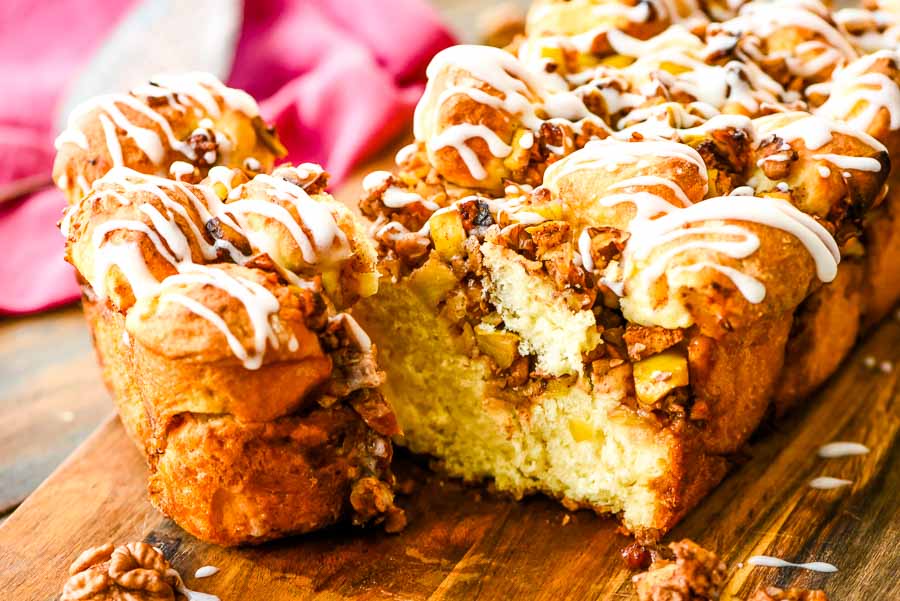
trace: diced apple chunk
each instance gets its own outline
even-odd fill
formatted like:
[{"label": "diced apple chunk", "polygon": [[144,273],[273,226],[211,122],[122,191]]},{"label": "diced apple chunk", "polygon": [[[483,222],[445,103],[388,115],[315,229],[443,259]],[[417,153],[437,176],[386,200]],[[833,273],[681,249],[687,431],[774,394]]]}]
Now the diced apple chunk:
[{"label": "diced apple chunk", "polygon": [[366,272],[358,275],[358,293],[360,297],[365,298],[373,295],[378,292],[379,282],[379,274],[376,272]]},{"label": "diced apple chunk", "polygon": [[451,268],[433,255],[420,267],[410,275],[408,283],[411,290],[424,302],[431,307],[436,307],[458,283],[456,277]]},{"label": "diced apple chunk", "polygon": [[573,438],[577,442],[591,441],[595,439],[595,431],[588,423],[583,420],[575,418],[571,418],[568,423],[569,430]]},{"label": "diced apple chunk", "polygon": [[689,373],[687,359],[678,350],[668,350],[637,362],[633,364],[633,373],[636,394],[639,402],[646,405],[652,405],[676,388],[689,385]]},{"label": "diced apple chunk", "polygon": [[476,343],[480,351],[494,360],[498,367],[502,369],[508,368],[516,358],[519,344],[519,337],[514,333],[502,330],[497,330],[483,323],[475,326]]},{"label": "diced apple chunk", "polygon": [[430,234],[434,244],[435,248],[442,257],[449,260],[463,252],[466,234],[460,215],[455,209],[436,213],[429,219]]}]

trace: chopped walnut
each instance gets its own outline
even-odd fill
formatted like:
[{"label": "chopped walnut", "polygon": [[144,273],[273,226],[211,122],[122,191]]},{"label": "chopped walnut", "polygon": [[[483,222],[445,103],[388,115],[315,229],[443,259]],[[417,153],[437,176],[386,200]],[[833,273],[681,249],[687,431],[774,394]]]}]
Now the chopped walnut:
[{"label": "chopped walnut", "polygon": [[623,335],[624,340],[627,345],[628,355],[632,361],[638,361],[659,353],[681,342],[684,338],[684,330],[672,330],[656,326],[643,326],[635,324],[628,324]]},{"label": "chopped walnut", "polygon": [[761,144],[759,149],[761,160],[760,166],[766,177],[772,180],[784,179],[789,175],[794,164],[798,158],[797,154],[785,141],[778,137],[773,135]]},{"label": "chopped walnut", "polygon": [[649,570],[633,577],[633,581],[640,601],[700,601],[717,599],[726,578],[726,566],[714,553],[703,548],[688,539],[668,545],[674,555],[674,560],[662,559],[655,561]]},{"label": "chopped walnut", "polygon": [[197,128],[188,139],[187,144],[194,151],[198,164],[210,166],[216,163],[217,158],[218,146],[213,133],[206,129],[202,128]]},{"label": "chopped walnut", "polygon": [[406,526],[406,519],[404,511],[394,505],[394,494],[389,485],[374,477],[364,477],[353,484],[350,496],[350,502],[355,514],[352,521],[356,524],[361,524],[371,521],[384,521],[385,530],[390,533],[398,532]]},{"label": "chopped walnut", "polygon": [[161,552],[146,543],[136,542],[115,547],[111,543],[86,550],[73,562],[69,570],[70,577],[64,586],[60,601],[176,601],[180,579]]},{"label": "chopped walnut", "polygon": [[752,597],[747,601],[828,601],[827,595],[821,590],[813,590],[792,588],[784,590],[774,587],[759,588]]}]

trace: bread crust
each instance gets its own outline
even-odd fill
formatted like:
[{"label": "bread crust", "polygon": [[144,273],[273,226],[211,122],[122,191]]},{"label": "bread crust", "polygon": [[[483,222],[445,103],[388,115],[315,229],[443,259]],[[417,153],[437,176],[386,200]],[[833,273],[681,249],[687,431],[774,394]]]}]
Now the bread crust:
[{"label": "bread crust", "polygon": [[[314,531],[343,519],[378,520],[400,512],[392,506],[391,436],[398,431],[393,415],[378,392],[358,391],[349,401],[324,408],[314,403],[298,406],[296,397],[273,418],[271,408],[255,408],[253,398],[265,399],[266,387],[278,382],[297,395],[295,374],[281,375],[279,362],[253,373],[254,379],[228,376],[235,366],[216,367],[200,385],[184,360],[158,357],[150,372],[135,337],[128,335],[122,315],[99,302],[84,297],[83,304],[106,385],[110,389],[126,431],[143,453],[150,469],[148,492],[154,505],[195,537],[224,546],[254,544],[288,535]],[[160,381],[191,389],[206,388],[209,401],[243,391],[248,394],[224,411],[217,402],[172,407],[173,394]],[[358,486],[373,486],[388,500],[384,508],[369,508],[365,502],[351,503],[351,494]],[[368,405],[362,414],[352,407]]]}]

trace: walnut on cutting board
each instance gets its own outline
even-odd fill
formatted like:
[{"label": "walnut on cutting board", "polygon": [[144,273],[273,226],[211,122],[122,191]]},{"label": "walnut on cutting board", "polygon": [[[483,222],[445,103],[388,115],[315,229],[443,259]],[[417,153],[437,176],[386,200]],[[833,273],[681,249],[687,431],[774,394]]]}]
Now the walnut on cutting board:
[{"label": "walnut on cutting board", "polygon": [[178,597],[179,576],[160,552],[149,544],[140,541],[117,546],[109,543],[86,550],[73,562],[69,569],[70,576],[65,584],[59,601],[175,601]]}]

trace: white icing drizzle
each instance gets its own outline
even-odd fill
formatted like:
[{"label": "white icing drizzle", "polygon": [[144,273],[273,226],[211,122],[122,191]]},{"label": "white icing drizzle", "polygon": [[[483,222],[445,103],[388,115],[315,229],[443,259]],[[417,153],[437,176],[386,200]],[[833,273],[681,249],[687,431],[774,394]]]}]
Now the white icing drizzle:
[{"label": "white icing drizzle", "polygon": [[192,174],[194,170],[194,166],[190,163],[182,161],[175,161],[170,165],[169,173],[177,180],[181,180],[184,176]]},{"label": "white icing drizzle", "polygon": [[560,181],[575,172],[591,169],[605,169],[612,172],[618,169],[620,165],[637,164],[652,157],[661,157],[680,158],[696,165],[706,187],[707,173],[704,161],[694,149],[686,145],[663,140],[635,142],[624,142],[612,139],[590,141],[585,147],[550,165],[545,172],[543,185],[558,194]]},{"label": "white icing drizzle", "polygon": [[114,167],[123,166],[123,158],[120,144],[117,137],[115,126],[105,114],[101,114],[98,118],[102,127],[107,148]]},{"label": "white icing drizzle", "polygon": [[265,287],[244,278],[230,276],[220,269],[193,264],[180,266],[179,273],[168,277],[163,283],[166,288],[179,285],[210,285],[221,289],[242,303],[253,328],[253,352],[248,352],[221,317],[203,304],[182,294],[165,292],[160,297],[160,302],[177,302],[208,321],[224,335],[234,355],[241,360],[247,369],[258,369],[262,364],[267,342],[278,349],[278,340],[272,328],[270,318],[279,311],[280,305],[274,295]]},{"label": "white icing drizzle", "polygon": [[167,571],[167,575],[175,577],[176,581],[176,590],[182,595],[186,597],[188,601],[222,601],[218,596],[191,590],[187,588],[179,572],[173,568],[171,568]]},{"label": "white icing drizzle", "polygon": [[[894,11],[876,10],[864,10],[857,8],[845,8],[834,12],[832,16],[838,27],[857,47],[866,52],[875,52],[882,49],[894,49],[900,42],[900,24]],[[878,7],[882,6],[885,2],[877,2]]]},{"label": "white icing drizzle", "polygon": [[650,175],[638,176],[626,179],[619,182],[610,187],[611,190],[622,189],[630,187],[637,187],[661,185],[669,189],[682,204],[682,206],[688,206],[693,204],[684,191],[676,182],[659,176]]},{"label": "white icing drizzle", "polygon": [[[300,187],[273,175],[261,174],[255,177],[253,181],[269,186],[277,198],[291,203],[297,212],[301,222],[307,227],[312,235],[308,241],[312,244],[303,253],[304,261],[311,264],[323,262],[333,263],[347,258],[351,251],[346,235],[338,226],[334,215],[326,205],[315,201]],[[230,203],[226,208],[231,207],[237,203]]]},{"label": "white icing drizzle", "polygon": [[[143,102],[139,97],[168,98],[168,104],[177,110],[184,111],[184,104],[193,104],[215,118],[221,116],[221,107],[214,94],[220,97],[224,105],[252,117],[258,116],[258,107],[253,99],[245,92],[227,87],[210,74],[197,72],[172,75],[160,75],[151,80],[158,85],[146,84],[135,88],[131,94],[114,94],[99,96],[84,102],[71,112],[66,130],[57,137],[55,144],[58,149],[68,141],[88,150],[87,139],[80,126],[88,114],[96,110],[105,135],[106,146],[114,165],[122,165],[122,156],[119,142],[116,135],[116,128],[122,130],[148,158],[153,164],[160,165],[166,154],[166,147],[160,134],[155,130],[135,125],[123,111],[123,106],[147,118],[158,128],[169,147],[193,162],[198,157],[188,143],[177,138],[166,118]],[[213,162],[216,157],[211,155],[208,162]],[[221,141],[228,142],[223,136]]]},{"label": "white icing drizzle", "polygon": [[431,201],[425,199],[419,194],[412,192],[408,192],[394,186],[390,186],[384,193],[382,197],[382,201],[384,205],[390,208],[402,208],[411,204],[418,203],[428,210],[435,211],[439,209],[439,205]]},{"label": "white icing drizzle", "polygon": [[415,153],[417,149],[417,145],[414,142],[403,147],[396,153],[395,158],[395,164],[399,166],[409,160]]},{"label": "white icing drizzle", "polygon": [[794,567],[818,572],[831,573],[837,572],[838,568],[832,564],[824,562],[792,563],[776,557],[762,555],[749,557],[748,563],[755,566],[772,567],[780,568],[787,567]]},{"label": "white icing drizzle", "polygon": [[889,115],[889,126],[891,130],[900,129],[900,88],[892,79],[881,73],[875,72],[866,72],[879,60],[888,60],[895,64],[900,63],[900,58],[896,51],[882,50],[857,60],[836,72],[832,81],[807,87],[807,93],[815,93],[828,94],[828,100],[815,112],[823,116],[845,121],[857,129],[868,131],[881,109],[887,110]]},{"label": "white icing drizzle", "polygon": [[379,171],[374,171],[366,175],[362,181],[362,187],[365,192],[370,192],[382,186],[392,175],[390,172],[381,170]]},{"label": "white icing drizzle", "polygon": [[[587,119],[601,127],[607,128],[601,121],[595,120],[585,104],[582,94],[591,93],[598,88],[591,83],[571,91],[566,81],[543,72],[533,72],[515,56],[500,49],[482,46],[462,45],[446,49],[435,56],[427,70],[429,80],[424,94],[415,110],[414,131],[416,139],[425,141],[430,154],[448,146],[456,150],[473,178],[481,181],[487,176],[478,156],[466,143],[473,138],[481,138],[487,145],[493,157],[504,158],[511,153],[512,147],[483,123],[460,123],[441,128],[437,122],[441,106],[452,97],[464,95],[481,104],[501,110],[518,119],[527,128],[536,132],[545,121],[560,121],[578,131]],[[493,89],[497,94],[490,93],[472,84],[464,85],[444,82],[455,71],[462,71]],[[552,152],[563,154],[566,150],[562,146],[548,147]],[[533,135],[530,141],[526,138],[522,147],[529,148],[534,141]]]},{"label": "white icing drizzle", "polygon": [[511,154],[512,148],[501,139],[493,130],[482,124],[474,124],[464,123],[451,126],[445,129],[439,134],[428,141],[429,147],[436,151],[445,147],[452,147],[458,152],[473,178],[477,180],[483,180],[487,174],[476,153],[465,143],[472,138],[481,138],[486,142],[492,155],[498,158],[503,158]]},{"label": "white icing drizzle", "polygon": [[[381,200],[386,207],[393,208],[402,208],[415,203],[419,203],[425,208],[432,211],[438,210],[439,206],[434,202],[424,199],[420,194],[404,190],[396,186],[390,185],[383,193]],[[385,185],[392,176],[391,172],[383,171],[373,171],[365,176],[362,182],[362,187],[365,192],[371,192]]]},{"label": "white icing drizzle", "polygon": [[825,490],[834,489],[852,485],[854,481],[826,476],[821,477],[816,477],[808,483],[811,488]]},{"label": "white icing drizzle", "polygon": [[755,191],[752,186],[738,186],[729,193],[729,196],[755,196]]},{"label": "white icing drizzle", "polygon": [[[636,273],[629,286],[647,290],[668,268],[670,260],[688,250],[701,249],[723,254],[734,259],[743,259],[754,253],[759,247],[759,237],[744,228],[734,224],[703,225],[686,228],[686,225],[719,220],[746,221],[780,229],[793,235],[803,244],[814,260],[818,278],[827,283],[835,278],[840,257],[837,245],[829,233],[818,222],[781,199],[739,196],[711,198],[683,209],[676,210],[654,220],[634,219],[629,226],[630,236],[623,255],[626,264],[646,260],[657,247],[674,242],[678,243],[656,257]],[[731,267],[711,262],[700,262],[692,265],[674,267],[675,271],[697,271],[704,268],[712,268],[729,277],[736,287],[749,302],[758,303],[765,299],[765,288],[761,282]]]},{"label": "white icing drizzle", "polygon": [[826,153],[824,154],[816,154],[812,155],[812,159],[824,160],[832,164],[841,169],[845,169],[861,171],[878,172],[881,170],[881,163],[876,159],[869,157],[858,157],[843,155]]},{"label": "white icing drizzle", "polygon": [[580,234],[578,240],[578,250],[584,269],[589,272],[593,271],[594,267],[594,263],[591,253],[591,238],[588,229],[584,228]]},{"label": "white icing drizzle", "polygon": [[219,572],[219,568],[211,565],[206,565],[208,566],[203,566],[197,569],[195,573],[195,578],[204,578],[212,576]]},{"label": "white icing drizzle", "polygon": [[[857,58],[857,52],[846,38],[808,5],[789,1],[778,1],[768,3],[750,2],[741,9],[739,16],[721,24],[721,35],[739,37],[750,34],[738,48],[739,54],[748,61],[760,62],[777,58],[784,59],[789,70],[794,74],[803,77],[819,72],[824,68]],[[763,54],[753,38],[767,39],[786,27],[795,27],[809,31],[822,39],[799,44],[791,50],[782,50]],[[818,49],[820,53],[814,57],[808,57],[803,53]]]},{"label": "white icing drizzle", "polygon": [[344,327],[357,343],[358,347],[364,352],[370,352],[372,345],[371,339],[363,329],[353,317],[346,313],[341,313],[333,319],[340,319]]},{"label": "white icing drizzle", "polygon": [[200,107],[215,119],[221,115],[221,109],[213,94],[217,94],[228,108],[241,112],[250,118],[258,116],[259,110],[257,103],[250,95],[242,90],[227,87],[214,75],[205,72],[162,73],[150,78],[151,84],[146,84],[134,89],[133,93],[138,96],[157,97],[177,98],[180,104],[192,103]]},{"label": "white icing drizzle", "polygon": [[[807,115],[803,113],[794,113],[802,116],[784,126],[773,129],[766,132],[777,136],[789,144],[796,140],[802,140],[808,150],[817,150],[832,140],[835,133],[851,136],[878,151],[886,152],[884,145],[868,134],[845,123],[838,121],[833,121],[817,115]],[[756,121],[759,124],[768,118],[767,117]]]},{"label": "white icing drizzle", "polygon": [[533,146],[534,142],[534,137],[533,133],[529,131],[522,135],[519,141],[520,147],[524,149],[529,149]]},{"label": "white icing drizzle", "polygon": [[[247,258],[231,244],[221,239],[210,245],[195,221],[205,223],[215,218],[244,234],[254,247],[268,253],[277,260],[270,238],[243,226],[242,215],[253,212],[281,221],[296,240],[305,260],[313,264],[323,259],[332,261],[349,256],[349,243],[327,206],[310,198],[302,188],[277,177],[262,174],[252,181],[262,184],[279,199],[288,201],[295,207],[309,235],[282,205],[252,197],[223,204],[209,186],[195,186],[144,174],[119,166],[97,181],[96,192],[123,204],[131,203],[122,192],[143,192],[151,194],[160,201],[162,208],[146,202],[136,206],[149,220],[152,226],[135,219],[108,220],[93,231],[94,272],[85,276],[100,298],[105,296],[104,280],[109,269],[115,264],[128,281],[137,300],[160,293],[160,302],[175,302],[206,320],[224,335],[233,353],[249,370],[261,367],[267,343],[279,348],[272,321],[280,308],[276,297],[264,287],[244,278],[232,276],[220,269],[194,263],[187,234],[175,217],[180,216],[205,259],[216,259],[220,248],[227,249],[236,263],[242,264]],[[179,285],[207,285],[219,288],[242,303],[253,328],[253,349],[247,350],[219,314],[195,299],[170,289]],[[161,257],[179,272],[159,282],[150,271],[137,243],[114,243],[106,241],[108,234],[118,230],[131,230],[144,234]],[[180,191],[189,201],[198,215],[193,218],[181,201],[170,194]],[[224,178],[230,182],[233,172],[225,167],[221,171],[211,170],[211,179]],[[64,217],[64,231],[68,230],[72,209]],[[294,273],[295,284],[306,285]],[[307,167],[307,175],[318,173]]]},{"label": "white icing drizzle", "polygon": [[822,458],[836,458],[848,456],[860,455],[869,453],[869,448],[862,444],[853,442],[838,441],[824,445],[818,449],[818,456]]},{"label": "white icing drizzle", "polygon": [[[749,230],[734,224],[703,225],[686,228],[686,225],[718,220],[748,221],[778,228],[795,236],[806,248],[815,261],[818,278],[829,282],[835,277],[840,255],[834,239],[819,223],[783,200],[754,198],[752,188],[735,190],[747,201],[737,202],[731,197],[718,197],[694,205],[678,185],[658,176],[640,176],[617,183],[610,190],[642,186],[663,185],[674,192],[683,207],[678,207],[659,195],[644,191],[610,194],[599,199],[600,205],[609,206],[630,201],[637,212],[627,228],[631,235],[624,251],[625,262],[646,260],[656,247],[673,242],[677,243],[641,269],[634,282],[641,287],[650,285],[666,270],[671,259],[687,250],[702,248],[738,259],[747,258],[759,248],[759,239]],[[698,166],[700,173],[706,176],[706,169],[701,157],[690,147],[678,143],[657,141],[627,143],[613,140],[605,140],[590,143],[583,149],[550,166],[545,173],[544,185],[559,195],[559,183],[565,177],[583,169],[605,169],[613,171],[623,164],[638,164],[650,157],[666,156],[683,158]],[[691,265],[674,267],[675,271],[698,271],[707,267],[726,275],[749,302],[758,303],[765,298],[765,287],[756,279],[732,267],[708,260]],[[589,255],[589,238],[584,230],[579,238],[579,251],[585,267],[592,267]]]},{"label": "white icing drizzle", "polygon": [[64,144],[69,143],[75,144],[84,150],[88,150],[89,147],[87,138],[83,131],[74,127],[70,127],[58,135],[54,142],[54,146],[56,150],[60,150]]}]

